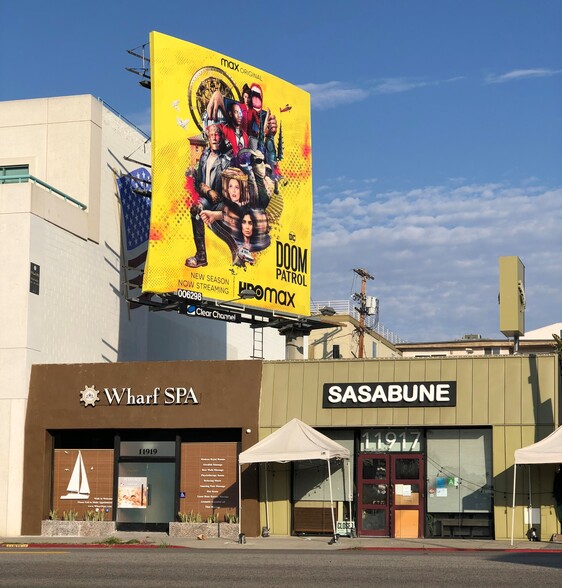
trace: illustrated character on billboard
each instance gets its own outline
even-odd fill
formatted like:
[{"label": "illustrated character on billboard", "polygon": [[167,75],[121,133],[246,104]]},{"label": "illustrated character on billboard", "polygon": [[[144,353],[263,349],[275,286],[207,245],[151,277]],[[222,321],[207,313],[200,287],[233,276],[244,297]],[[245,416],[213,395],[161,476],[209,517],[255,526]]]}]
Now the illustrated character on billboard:
[{"label": "illustrated character on billboard", "polygon": [[271,171],[271,177],[275,185],[275,193],[278,193],[278,183],[282,176],[278,163],[278,154],[275,143],[275,136],[278,129],[276,117],[268,111],[268,114],[265,125],[265,132],[264,147],[265,161]]},{"label": "illustrated character on billboard", "polygon": [[222,129],[225,139],[231,147],[233,155],[236,156],[240,149],[248,148],[249,144],[249,138],[247,132],[242,128],[243,116],[242,107],[240,103],[230,101],[227,106],[227,112],[229,120],[228,124],[222,126]]},{"label": "illustrated character on billboard", "polygon": [[197,203],[192,204],[190,210],[193,234],[196,250],[195,255],[186,259],[185,265],[190,268],[197,268],[207,265],[205,238],[205,225],[201,215],[203,211],[216,210],[221,201],[222,181],[222,171],[229,167],[233,152],[225,152],[224,138],[220,125],[212,120],[207,120],[205,131],[208,144],[201,156],[198,167],[195,173],[194,182],[199,197]]},{"label": "illustrated character on billboard", "polygon": [[214,210],[202,210],[200,216],[204,223],[220,238],[229,246],[233,265],[244,266],[246,260],[240,254],[240,216],[242,207],[249,205],[249,198],[247,182],[247,177],[239,168],[229,167],[222,174],[222,192],[223,196]]},{"label": "illustrated character on billboard", "polygon": [[248,122],[249,116],[248,112],[252,109],[252,100],[250,87],[245,83],[242,89],[242,99],[243,101],[242,106],[243,118],[242,125],[243,129],[247,132]]},{"label": "illustrated character on billboard", "polygon": [[[268,116],[275,118],[271,113],[267,112],[263,109],[263,95],[261,86],[253,82],[249,87],[246,84],[243,89],[244,104],[242,106],[243,119],[242,122],[242,128],[249,137],[249,147],[254,150],[264,151],[265,126]],[[216,90],[209,99],[206,109],[206,116],[210,119],[217,120],[226,114],[228,109],[225,105],[225,100],[220,90]]]},{"label": "illustrated character on billboard", "polygon": [[246,149],[240,151],[238,157],[238,163],[240,167],[248,177],[248,182],[251,206],[266,209],[269,203],[274,189],[274,182],[270,179],[271,169],[265,162],[265,158],[262,152],[255,150]]},{"label": "illustrated character on billboard", "polygon": [[[273,193],[277,193],[277,180],[281,177],[278,167],[274,139],[277,129],[276,117],[262,109],[262,90],[258,84],[244,85],[242,93],[244,103],[237,102],[226,96],[213,84],[205,87],[214,90],[201,114],[208,146],[202,153],[194,179],[194,187],[197,193],[195,202],[190,209],[196,253],[184,261],[187,267],[196,268],[208,265],[205,238],[205,225],[229,246],[233,265],[244,267],[246,262],[253,264],[256,258],[255,253],[266,249],[271,243],[268,217],[266,211]],[[261,146],[252,150],[249,145]],[[264,154],[267,148],[269,162]]]},{"label": "illustrated character on billboard", "polygon": [[252,108],[248,112],[247,131],[250,138],[250,147],[253,149],[258,149],[263,152],[264,134],[264,127],[267,114],[263,109],[263,99],[261,85],[254,83],[250,86],[251,96],[251,104]]},{"label": "illustrated character on billboard", "polygon": [[249,207],[244,207],[240,210],[239,219],[239,259],[252,263],[254,262],[255,258],[253,254],[266,248],[270,245],[271,239],[270,239],[267,215],[263,209],[253,209]]}]

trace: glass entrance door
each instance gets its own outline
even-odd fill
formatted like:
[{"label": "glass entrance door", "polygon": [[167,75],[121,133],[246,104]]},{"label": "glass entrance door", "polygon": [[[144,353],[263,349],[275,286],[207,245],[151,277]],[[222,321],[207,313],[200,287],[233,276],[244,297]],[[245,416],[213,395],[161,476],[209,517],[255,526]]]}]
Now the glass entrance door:
[{"label": "glass entrance door", "polygon": [[404,538],[414,538],[421,537],[423,533],[423,498],[422,494],[423,484],[423,462],[421,454],[360,454],[358,464],[358,533],[363,536],[386,536]]},{"label": "glass entrance door", "polygon": [[117,524],[118,530],[168,530],[168,523],[175,520],[175,463],[157,462],[150,463],[142,462],[119,463],[118,471]]},{"label": "glass entrance door", "polygon": [[389,498],[390,475],[389,466],[389,455],[360,454],[358,468],[358,503],[359,507],[358,522],[358,531],[360,535],[369,536],[389,536],[390,523]]},{"label": "glass entrance door", "polygon": [[423,461],[421,455],[409,454],[391,454],[391,480],[392,488],[391,509],[392,537],[401,538],[417,538],[423,536],[423,502],[422,498],[423,480]]}]

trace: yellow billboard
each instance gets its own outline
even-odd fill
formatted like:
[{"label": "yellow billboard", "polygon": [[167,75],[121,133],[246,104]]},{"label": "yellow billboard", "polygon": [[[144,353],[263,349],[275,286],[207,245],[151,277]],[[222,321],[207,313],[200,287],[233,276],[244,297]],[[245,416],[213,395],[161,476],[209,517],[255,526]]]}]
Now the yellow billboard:
[{"label": "yellow billboard", "polygon": [[202,47],[153,31],[150,36],[152,121],[152,200],[149,244],[142,291],[160,294],[181,291],[184,298],[230,301],[238,299],[243,290],[253,290],[256,294],[250,306],[308,316],[310,301],[310,257],[312,210],[312,186],[309,94],[293,85],[254,67]]}]

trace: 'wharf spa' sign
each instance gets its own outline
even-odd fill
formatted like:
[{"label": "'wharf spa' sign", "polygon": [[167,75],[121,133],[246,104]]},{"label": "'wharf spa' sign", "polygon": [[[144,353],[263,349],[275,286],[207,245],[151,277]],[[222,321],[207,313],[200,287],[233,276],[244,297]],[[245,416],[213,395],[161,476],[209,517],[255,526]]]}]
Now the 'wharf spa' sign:
[{"label": "'wharf spa' sign", "polygon": [[456,382],[447,381],[445,382],[417,382],[347,383],[329,383],[323,385],[323,408],[375,408],[398,407],[437,407],[456,406]]}]

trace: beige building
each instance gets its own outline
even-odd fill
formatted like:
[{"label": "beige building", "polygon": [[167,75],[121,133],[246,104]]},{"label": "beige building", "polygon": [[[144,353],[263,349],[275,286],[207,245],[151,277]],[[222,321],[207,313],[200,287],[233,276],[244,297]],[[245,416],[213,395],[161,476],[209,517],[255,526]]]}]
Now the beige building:
[{"label": "beige building", "polygon": [[403,357],[432,357],[471,356],[484,355],[488,356],[503,355],[510,355],[518,352],[524,354],[542,354],[555,352],[556,346],[553,334],[559,336],[562,331],[562,323],[557,323],[525,333],[520,338],[518,344],[520,350],[516,351],[515,344],[512,339],[486,339],[478,335],[466,335],[460,340],[441,342],[397,343],[396,347]]},{"label": "beige building", "polygon": [[[514,451],[545,437],[560,425],[560,364],[556,355],[521,356],[319,361],[265,364],[260,411],[260,439],[271,433],[296,416],[354,451],[354,514],[359,535],[376,535],[402,537],[441,536],[508,538],[510,533]],[[329,531],[330,523],[326,513],[326,474],[318,464],[315,474],[299,472],[299,467],[287,464],[269,466],[270,526],[275,534],[305,531],[307,524]],[[531,476],[535,527],[544,541],[558,530],[551,487],[556,467],[551,465],[532,466]],[[399,384],[395,395],[407,394],[403,384],[410,383],[408,393],[413,397],[415,384],[421,386],[425,382],[448,382],[455,387],[455,399],[448,406],[417,406],[391,401],[390,383]],[[526,476],[519,476],[516,494],[515,537],[523,537],[526,531],[529,486]],[[339,515],[345,516],[345,492],[339,492]],[[366,398],[384,382],[376,403]],[[334,386],[333,403],[328,402],[329,389]],[[317,490],[307,492],[301,479]],[[368,386],[362,396],[360,386]]]},{"label": "beige building", "polygon": [[386,358],[402,356],[397,346],[402,339],[379,323],[377,316],[365,316],[362,328],[359,314],[352,301],[330,301],[328,302],[314,302],[311,306],[312,315],[324,319],[336,325],[326,329],[311,332],[308,338],[308,359],[346,359],[359,358],[360,334],[363,330],[363,358]]},{"label": "beige building", "polygon": [[[560,425],[560,363],[557,355],[519,355],[490,357],[346,359],[332,360],[82,364],[33,367],[25,432],[23,527],[25,534],[38,533],[51,508],[82,510],[101,506],[118,529],[165,529],[178,511],[207,513],[225,507],[236,513],[239,483],[244,509],[242,532],[254,537],[266,526],[273,535],[332,533],[330,486],[339,528],[353,520],[358,536],[413,537],[509,538],[511,528],[514,451],[544,438]],[[245,466],[238,481],[236,465],[237,452],[243,451],[297,417],[345,447],[352,454],[350,475],[339,461],[332,464],[330,485],[326,462],[307,459],[289,463]],[[518,476],[515,497],[515,538],[524,538],[531,521],[543,541],[558,530],[552,493],[555,464],[544,464]],[[132,511],[120,500],[118,490],[131,478],[153,489],[151,502],[143,509]],[[86,492],[74,496],[71,472],[83,458],[90,484]],[[532,497],[531,515],[528,508],[530,490]]]}]

